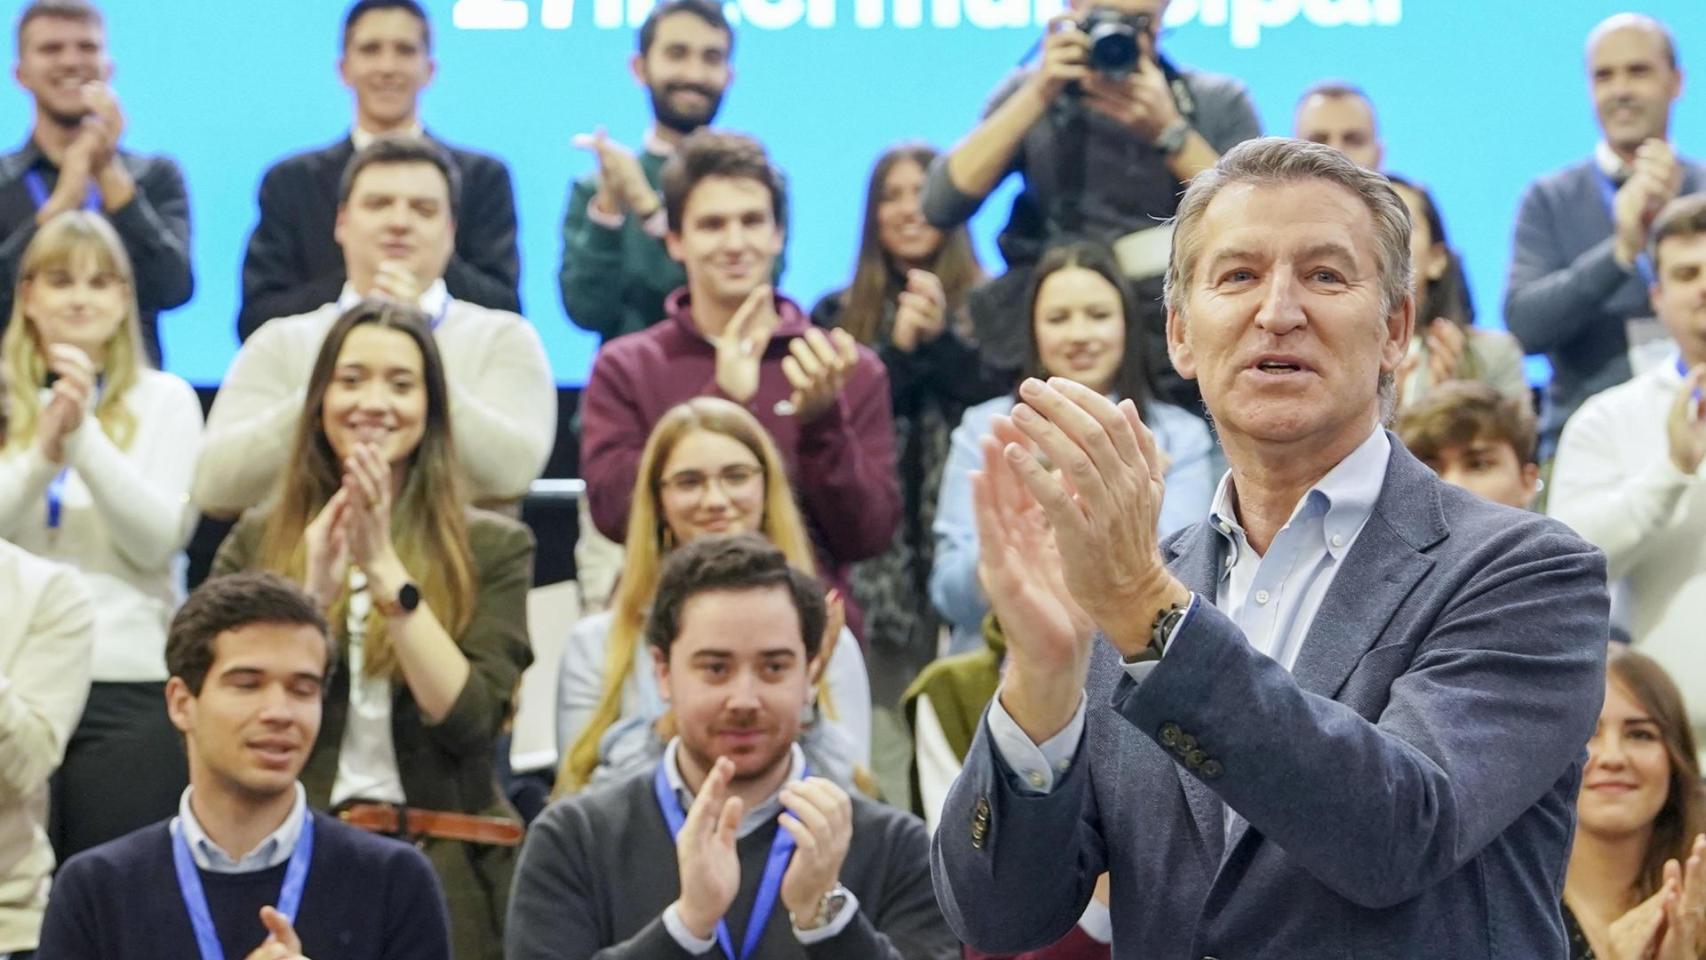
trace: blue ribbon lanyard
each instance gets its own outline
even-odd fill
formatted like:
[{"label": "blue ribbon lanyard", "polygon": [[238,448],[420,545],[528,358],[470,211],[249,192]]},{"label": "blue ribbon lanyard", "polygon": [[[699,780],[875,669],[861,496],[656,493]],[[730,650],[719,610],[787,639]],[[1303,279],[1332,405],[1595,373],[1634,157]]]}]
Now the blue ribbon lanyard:
[{"label": "blue ribbon lanyard", "polygon": [[[39,170],[32,168],[24,174],[23,181],[31,196],[34,206],[38,210],[46,204],[50,196]],[[101,207],[102,199],[98,188],[91,184],[81,209],[88,211],[98,211]]]},{"label": "blue ribbon lanyard", "polygon": [[[173,859],[181,894],[186,906],[202,960],[223,960],[224,954],[210,911],[200,877],[181,824],[173,830]],[[289,860],[282,886],[275,908],[294,925],[303,895],[314,843],[314,824],[311,812],[305,812],[303,828],[295,848]]]},{"label": "blue ribbon lanyard", "polygon": [[[716,939],[729,960],[748,960],[754,953],[775,905],[783,878],[795,847],[792,835],[778,825],[746,929],[742,951],[738,955],[734,952],[731,935],[725,919],[719,920],[716,929]],[[667,756],[656,768],[654,780],[656,797],[669,829],[672,841],[677,837],[685,822],[685,814],[670,784],[664,765],[668,761]]]},{"label": "blue ribbon lanyard", "polygon": [[[1615,201],[1618,185],[1601,170],[1598,180],[1604,205],[1613,222],[1614,228],[1616,220]],[[1650,288],[1655,282],[1653,267],[1646,251],[1642,250],[1636,256],[1635,265],[1642,278],[1645,287]]]},{"label": "blue ribbon lanyard", "polygon": [[69,466],[63,468],[50,480],[46,493],[46,525],[49,530],[58,530],[62,523],[63,501],[64,492],[70,471]]}]

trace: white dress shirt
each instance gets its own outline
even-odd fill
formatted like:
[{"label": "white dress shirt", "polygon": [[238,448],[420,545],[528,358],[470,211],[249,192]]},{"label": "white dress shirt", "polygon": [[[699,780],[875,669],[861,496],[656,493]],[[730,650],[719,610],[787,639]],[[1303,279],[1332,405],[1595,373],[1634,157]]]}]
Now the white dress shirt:
[{"label": "white dress shirt", "polygon": [[[695,956],[707,954],[717,946],[715,931],[710,939],[700,939],[687,929],[673,902],[664,912],[662,918],[666,930],[684,950]],[[807,931],[793,927],[793,931],[800,944],[808,945],[829,939],[841,933],[857,913],[858,903],[856,896],[849,892],[843,907],[826,925]],[[775,821],[784,809],[779,797],[782,787],[778,786],[777,791],[743,815],[736,832],[737,839],[743,839],[766,824]],[[695,795],[687,787],[678,767],[677,758],[680,741],[679,736],[668,743],[663,760],[665,775],[683,811],[690,809]],[[781,786],[803,779],[806,758],[796,743],[791,749],[790,770]],[[761,922],[753,916],[747,923]]]},{"label": "white dress shirt", "polygon": [[[1214,605],[1237,624],[1253,647],[1288,669],[1292,669],[1315,617],[1343,561],[1371,515],[1383,486],[1391,448],[1387,433],[1379,428],[1305,494],[1264,555],[1254,552],[1237,517],[1230,471],[1221,479],[1208,520],[1227,543]],[[987,718],[996,750],[1015,773],[1014,787],[1022,793],[1045,794],[1052,790],[1057,776],[1070,768],[1082,738],[1086,708],[1083,698],[1067,728],[1040,745],[1032,742],[995,697]],[[1152,660],[1123,666],[1132,679],[1141,682],[1157,664]],[[1188,624],[1201,598],[1196,596],[1173,632],[1175,637]],[[1241,818],[1228,808],[1224,822],[1229,839]]]},{"label": "white dress shirt", "polygon": [[338,768],[329,799],[333,807],[347,800],[358,799],[400,804],[406,802],[394,745],[392,722],[393,683],[387,678],[367,676],[365,669],[365,646],[368,618],[372,605],[365,574],[353,566],[349,573],[349,600],[346,630],[349,638],[346,668],[350,676],[349,707],[338,754]]},{"label": "white dress shirt", "polygon": [[182,833],[186,840],[193,860],[200,869],[216,874],[236,874],[258,872],[278,866],[290,858],[302,833],[307,806],[305,790],[299,781],[295,786],[295,800],[283,823],[252,850],[239,858],[234,858],[210,837],[194,815],[190,802],[193,786],[187,787],[181,796],[179,814],[168,825],[174,838]]}]

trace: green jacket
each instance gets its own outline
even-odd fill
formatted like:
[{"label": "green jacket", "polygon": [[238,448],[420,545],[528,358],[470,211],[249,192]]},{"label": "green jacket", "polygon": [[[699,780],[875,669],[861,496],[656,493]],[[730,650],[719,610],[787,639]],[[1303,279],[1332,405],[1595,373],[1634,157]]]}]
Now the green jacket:
[{"label": "green jacket", "polygon": [[[642,219],[628,215],[616,230],[593,222],[587,212],[597,188],[597,175],[589,175],[573,183],[563,226],[563,252],[558,278],[564,307],[574,324],[601,337],[601,342],[647,328],[665,317],[663,303],[668,294],[686,284],[685,269],[668,255],[663,240],[646,233]],[[667,157],[646,151],[638,159],[649,184],[661,195],[661,172]],[[775,262],[775,280],[781,280],[786,254]]]},{"label": "green jacket", "polygon": [[[477,605],[468,628],[455,639],[472,666],[468,681],[447,716],[436,725],[427,724],[402,680],[395,681],[391,732],[406,801],[412,807],[516,818],[496,783],[495,746],[509,715],[521,673],[533,661],[526,621],[526,596],[532,584],[534,540],[530,530],[519,522],[481,510],[468,511],[468,533],[477,579]],[[421,845],[441,877],[449,909],[456,960],[502,960],[502,926],[517,849],[430,839]],[[311,807],[328,809],[348,712],[350,679],[348,669],[334,669],[327,691],[318,738],[301,776]],[[267,519],[265,508],[246,511],[219,548],[210,575],[217,576],[252,568]],[[345,625],[334,623],[342,660],[349,644]]]},{"label": "green jacket", "polygon": [[[923,669],[903,695],[902,706],[910,729],[916,734],[918,697],[927,694],[946,740],[959,759],[963,760],[970,748],[985,709],[998,688],[1005,651],[1005,639],[999,623],[991,612],[983,620],[984,648],[935,660]],[[925,815],[916,772],[915,752],[912,785],[912,806],[915,813]]]}]

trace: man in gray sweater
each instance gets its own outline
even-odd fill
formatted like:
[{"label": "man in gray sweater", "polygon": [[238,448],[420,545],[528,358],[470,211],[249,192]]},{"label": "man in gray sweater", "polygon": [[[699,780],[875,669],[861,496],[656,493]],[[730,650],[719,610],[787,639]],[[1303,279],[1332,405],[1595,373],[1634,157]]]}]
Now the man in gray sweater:
[{"label": "man in gray sweater", "polygon": [[514,882],[506,934],[508,960],[655,960],[723,953],[733,960],[951,960],[960,947],[938,910],[929,875],[927,834],[917,817],[849,794],[810,772],[795,741],[822,662],[819,654],[827,620],[822,585],[788,565],[780,550],[756,535],[703,538],[676,551],[665,563],[646,629],[660,688],[671,706],[679,734],[656,769],[551,806],[532,826]]},{"label": "man in gray sweater", "polygon": [[[1536,180],[1525,192],[1517,218],[1505,303],[1505,322],[1529,353],[1545,353],[1554,368],[1541,423],[1541,456],[1549,459],[1564,423],[1587,397],[1629,379],[1644,344],[1665,336],[1652,317],[1647,293],[1653,277],[1644,250],[1653,219],[1669,199],[1706,189],[1706,166],[1679,156],[1669,140],[1671,110],[1682,89],[1682,74],[1670,30],[1651,16],[1621,13],[1600,23],[1589,35],[1586,51],[1590,88],[1603,137],[1592,157]],[[1653,355],[1662,360],[1666,352],[1660,346]]]}]

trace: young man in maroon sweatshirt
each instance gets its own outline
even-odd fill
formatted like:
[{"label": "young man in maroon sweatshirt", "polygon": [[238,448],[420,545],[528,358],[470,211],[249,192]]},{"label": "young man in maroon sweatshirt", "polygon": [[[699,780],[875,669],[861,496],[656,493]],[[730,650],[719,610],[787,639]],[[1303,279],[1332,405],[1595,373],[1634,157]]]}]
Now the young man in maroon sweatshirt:
[{"label": "young man in maroon sweatshirt", "polygon": [[652,427],[670,407],[698,396],[720,396],[743,405],[766,427],[782,452],[827,574],[844,587],[846,565],[879,553],[889,544],[901,512],[887,375],[878,357],[841,330],[817,330],[795,302],[772,291],[773,263],[783,248],[785,195],[782,178],[759,143],[749,137],[705,129],[688,136],[661,174],[668,224],[667,249],[685,268],[688,284],[666,298],[664,322],[608,342],[599,353],[581,401],[582,432],[581,465],[594,522],[603,535],[623,541],[640,457]]}]

